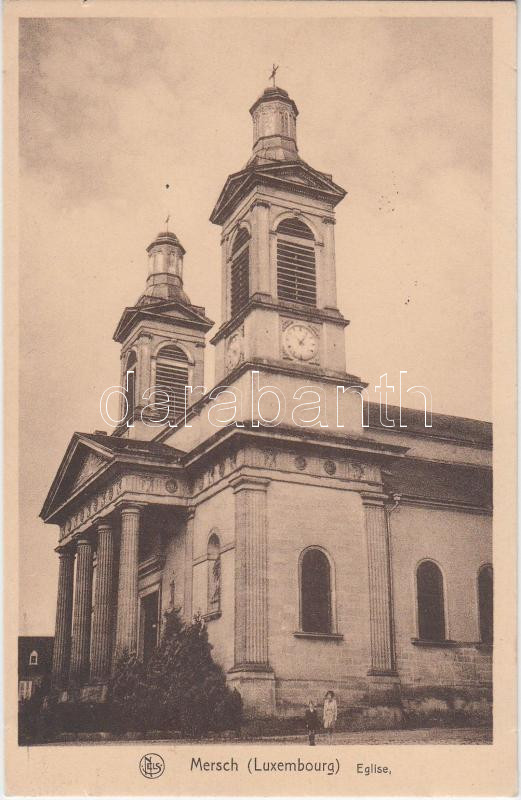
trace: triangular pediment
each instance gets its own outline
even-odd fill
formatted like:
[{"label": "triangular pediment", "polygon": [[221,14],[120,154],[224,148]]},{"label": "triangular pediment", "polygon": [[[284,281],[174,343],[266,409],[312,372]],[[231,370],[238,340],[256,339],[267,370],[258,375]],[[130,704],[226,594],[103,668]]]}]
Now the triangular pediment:
[{"label": "triangular pediment", "polygon": [[157,303],[142,303],[132,307],[125,308],[113,337],[115,341],[122,342],[136,323],[142,319],[155,320],[161,320],[206,330],[210,329],[213,325],[213,321],[206,317],[203,308],[196,306],[188,306],[176,301],[168,301]]},{"label": "triangular pediment", "polygon": [[300,194],[304,190],[308,190],[309,194],[318,198],[327,199],[334,207],[345,195],[346,191],[332,181],[331,176],[315,170],[300,159],[293,162],[272,162],[260,165],[252,165],[238,173],[229,176],[210,217],[210,221],[221,225],[245,195],[258,185],[279,186],[290,190],[293,185]]},{"label": "triangular pediment", "polygon": [[106,481],[108,470],[113,470],[116,463],[123,463],[127,469],[129,463],[143,464],[143,461],[156,465],[167,466],[177,463],[184,453],[178,449],[153,441],[133,439],[109,435],[101,430],[94,433],[75,433],[72,437],[49,491],[40,514],[45,522],[60,522],[64,508],[71,501],[76,502],[79,496],[95,491],[99,480]]},{"label": "triangular pediment", "polygon": [[78,434],[74,434],[70,442],[48,494],[41,513],[42,518],[46,519],[70,497],[75,495],[85,486],[108,467],[113,455],[109,450],[85,440]]},{"label": "triangular pediment", "polygon": [[71,479],[70,490],[73,492],[89,479],[94,473],[107,464],[107,459],[104,458],[97,453],[91,451],[86,453],[78,467],[77,475]]}]

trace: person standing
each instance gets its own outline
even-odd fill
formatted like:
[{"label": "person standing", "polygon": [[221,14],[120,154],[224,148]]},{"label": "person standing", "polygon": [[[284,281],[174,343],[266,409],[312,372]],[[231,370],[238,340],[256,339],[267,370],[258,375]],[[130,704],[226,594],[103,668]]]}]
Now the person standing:
[{"label": "person standing", "polygon": [[333,691],[329,690],[325,696],[323,710],[323,726],[328,735],[328,739],[329,743],[332,743],[332,738],[336,723],[338,710],[337,706],[337,702]]},{"label": "person standing", "polygon": [[310,700],[305,715],[305,723],[308,734],[309,740],[309,745],[314,747],[315,743],[315,735],[318,730],[319,726],[319,721],[316,709],[313,701]]}]

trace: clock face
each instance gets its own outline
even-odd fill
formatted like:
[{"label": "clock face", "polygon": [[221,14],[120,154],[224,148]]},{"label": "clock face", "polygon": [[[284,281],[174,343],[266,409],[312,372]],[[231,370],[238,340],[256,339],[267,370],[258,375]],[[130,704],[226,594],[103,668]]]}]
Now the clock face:
[{"label": "clock face", "polygon": [[227,369],[232,370],[240,362],[242,354],[242,342],[239,334],[234,334],[229,340],[227,346],[226,359]]},{"label": "clock face", "polygon": [[317,336],[310,328],[298,322],[287,327],[283,337],[283,344],[286,354],[294,359],[301,361],[308,361],[317,356],[319,344]]}]

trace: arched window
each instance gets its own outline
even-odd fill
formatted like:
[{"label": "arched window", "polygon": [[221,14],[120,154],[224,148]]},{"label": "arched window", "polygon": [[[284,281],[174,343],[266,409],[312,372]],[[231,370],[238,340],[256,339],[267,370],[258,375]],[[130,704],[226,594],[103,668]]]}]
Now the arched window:
[{"label": "arched window", "polygon": [[302,556],[300,567],[301,572],[300,579],[301,605],[301,627],[303,632],[322,633],[332,633],[331,584],[331,571],[328,557],[319,549],[313,548],[305,551]]},{"label": "arched window", "polygon": [[417,595],[419,639],[431,641],[444,641],[446,637],[445,630],[445,622],[443,577],[440,569],[433,561],[424,561],[417,568]]},{"label": "arched window", "polygon": [[485,644],[492,644],[493,640],[493,569],[489,564],[481,568],[478,575],[479,620],[480,632],[481,641]]},{"label": "arched window", "polygon": [[282,221],[277,228],[277,289],[279,299],[302,303],[311,306],[316,306],[316,275],[314,237],[309,227],[297,218],[290,218]]},{"label": "arched window", "polygon": [[166,345],[158,352],[156,360],[155,390],[162,390],[153,395],[152,402],[157,405],[157,419],[165,418],[166,402],[165,392],[168,396],[169,414],[170,419],[177,417],[185,412],[185,387],[189,384],[188,361],[186,353],[180,348],[175,345]]},{"label": "arched window", "polygon": [[124,380],[126,403],[127,401],[127,413],[126,418],[130,420],[133,418],[136,402],[135,393],[136,395],[136,369],[137,361],[135,353],[133,352],[129,354],[126,365]]},{"label": "arched window", "polygon": [[214,533],[209,537],[207,551],[208,567],[208,591],[207,610],[209,614],[220,611],[221,595],[221,568],[220,541],[218,535]]},{"label": "arched window", "polygon": [[32,666],[38,665],[38,652],[34,650],[33,650],[30,655],[29,660],[29,665]]},{"label": "arched window", "polygon": [[231,317],[235,316],[248,302],[250,290],[249,281],[249,249],[250,237],[247,228],[240,228],[233,241],[231,257],[232,257],[231,268]]}]

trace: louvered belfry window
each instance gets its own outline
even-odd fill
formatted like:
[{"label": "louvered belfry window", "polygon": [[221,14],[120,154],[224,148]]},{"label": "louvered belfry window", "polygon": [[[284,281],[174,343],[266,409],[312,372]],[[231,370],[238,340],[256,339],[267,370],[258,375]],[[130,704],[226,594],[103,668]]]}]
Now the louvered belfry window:
[{"label": "louvered belfry window", "polygon": [[232,248],[231,279],[231,317],[235,316],[248,302],[250,289],[249,282],[249,247],[250,237],[247,229],[241,228],[238,232],[234,240]]},{"label": "louvered belfry window", "polygon": [[159,351],[156,361],[156,371],[155,388],[162,391],[154,394],[154,402],[158,404],[157,417],[164,418],[166,408],[166,398],[163,393],[168,393],[169,403],[169,419],[177,417],[185,412],[185,387],[189,384],[188,365],[188,359],[184,351],[175,345],[167,345]]},{"label": "louvered belfry window", "polygon": [[302,303],[311,306],[316,306],[316,274],[314,237],[308,226],[296,218],[289,218],[281,222],[277,229],[277,282],[278,298],[285,300]]}]

